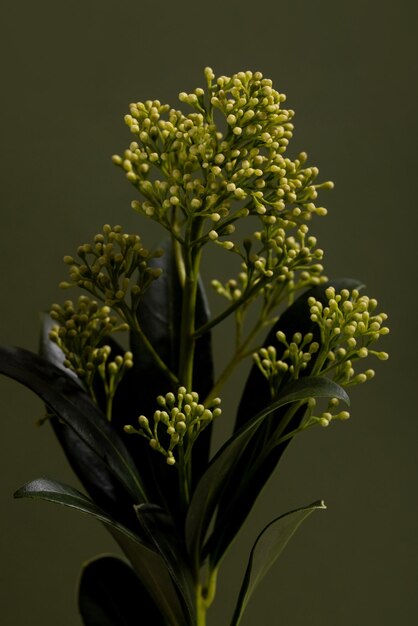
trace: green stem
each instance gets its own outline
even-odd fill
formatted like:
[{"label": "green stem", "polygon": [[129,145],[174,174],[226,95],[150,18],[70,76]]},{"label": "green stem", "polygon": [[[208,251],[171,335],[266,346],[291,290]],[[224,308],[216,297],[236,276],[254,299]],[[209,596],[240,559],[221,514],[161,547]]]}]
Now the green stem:
[{"label": "green stem", "polygon": [[202,593],[203,589],[201,584],[196,585],[196,626],[206,626],[206,614],[207,610],[204,599]]},{"label": "green stem", "polygon": [[184,284],[182,300],[182,314],[180,334],[180,347],[179,378],[181,383],[190,391],[193,383],[193,368],[195,345],[195,324],[196,302],[198,283],[199,271],[202,249],[200,246],[196,248],[191,246],[190,242],[195,239],[201,232],[203,225],[203,220],[194,220],[190,225],[186,232],[185,243],[183,248],[184,266]]},{"label": "green stem", "polygon": [[196,330],[194,334],[195,338],[197,338],[201,336],[225,319],[256,294],[259,290],[263,288],[267,282],[267,278],[262,277],[249,289],[243,293],[244,294],[220,314]]},{"label": "green stem", "polygon": [[173,239],[173,245],[174,257],[178,274],[180,284],[182,288],[184,288],[186,279],[186,273],[182,253],[182,249],[180,244],[178,240]]},{"label": "green stem", "polygon": [[156,351],[151,343],[148,338],[143,331],[135,315],[132,315],[130,311],[124,309],[123,313],[127,322],[130,326],[132,331],[137,333],[141,339],[145,346],[157,365],[167,376],[172,383],[177,386],[179,384],[179,380],[176,375],[172,372],[166,364],[161,358]]},{"label": "green stem", "polygon": [[294,437],[298,434],[307,430],[316,425],[315,422],[308,422],[291,431],[285,435],[281,437],[276,441],[275,445],[279,445],[285,442]]},{"label": "green stem", "polygon": [[269,444],[266,449],[265,458],[276,446],[285,441],[291,438],[293,432],[295,433],[299,431],[296,429],[290,433],[283,435],[282,434],[285,430],[294,416],[297,412],[307,401],[299,401],[291,405],[286,412],[283,417],[280,424],[280,428],[276,432],[274,437],[270,440]]},{"label": "green stem", "polygon": [[208,608],[210,607],[215,597],[216,592],[217,570],[216,568],[210,573],[207,585],[205,587],[199,583],[196,587],[196,596],[197,618],[197,626],[206,626],[206,616]]},{"label": "green stem", "polygon": [[254,351],[248,351],[248,346],[256,335],[265,325],[265,321],[262,317],[254,326],[245,339],[237,348],[233,356],[222,372],[203,403],[207,406],[219,393],[219,392],[241,360],[250,355]]},{"label": "green stem", "polygon": [[108,421],[111,422],[112,418],[113,399],[113,395],[109,395],[111,396],[107,396],[106,401],[106,416]]},{"label": "green stem", "polygon": [[179,446],[178,449],[179,460],[178,464],[179,474],[179,480],[180,496],[184,511],[186,512],[187,510],[190,499],[190,483],[188,475],[188,469],[187,464],[185,461],[185,452],[183,446]]}]

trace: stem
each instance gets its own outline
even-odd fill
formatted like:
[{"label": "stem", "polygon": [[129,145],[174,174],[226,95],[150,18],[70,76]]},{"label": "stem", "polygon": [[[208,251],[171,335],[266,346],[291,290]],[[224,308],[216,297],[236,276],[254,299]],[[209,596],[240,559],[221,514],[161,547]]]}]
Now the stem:
[{"label": "stem", "polygon": [[182,256],[181,247],[180,242],[174,239],[173,244],[174,256],[177,270],[180,284],[182,288],[184,288],[186,279],[186,274],[183,257]]},{"label": "stem", "polygon": [[303,425],[302,425],[278,439],[275,445],[279,445],[290,439],[294,437],[298,434],[307,430],[316,425],[314,421],[310,423],[309,422]]},{"label": "stem", "polygon": [[224,369],[207,396],[204,401],[204,405],[208,406],[213,399],[218,396],[220,390],[223,386],[235,368],[243,357],[241,349],[237,350],[234,355]]},{"label": "stem", "polygon": [[254,326],[245,339],[236,349],[235,353],[218,378],[208,395],[205,399],[204,404],[207,405],[215,398],[235,368],[241,360],[250,355],[254,351],[248,351],[248,346],[259,330],[265,326],[265,321],[262,317]]},{"label": "stem", "polygon": [[206,614],[207,610],[204,599],[202,593],[203,589],[201,584],[198,584],[196,588],[196,626],[206,626]]},{"label": "stem", "polygon": [[[186,229],[183,251],[177,246],[174,250],[177,265],[180,275],[180,281],[182,285],[182,303],[180,337],[179,372],[179,381],[188,391],[192,391],[193,383],[193,372],[195,348],[195,339],[194,335],[195,327],[196,300],[197,296],[199,271],[202,249],[199,245],[194,247],[191,243],[202,230],[203,226],[203,220],[189,219]],[[191,446],[193,442],[189,442],[185,450],[182,445],[179,450],[179,481],[180,495],[185,514],[189,505],[191,488],[191,473],[189,444]]]},{"label": "stem", "polygon": [[113,395],[106,397],[106,416],[108,421],[111,422],[112,418],[113,397]]},{"label": "stem", "polygon": [[270,439],[269,445],[266,452],[266,456],[278,445],[292,436],[292,433],[298,432],[298,429],[296,429],[290,433],[282,436],[282,434],[285,430],[296,413],[307,401],[299,401],[291,405],[286,412],[281,421],[280,429],[276,432],[274,438]]},{"label": "stem", "polygon": [[181,237],[181,232],[177,217],[177,214],[174,210],[173,217],[171,226],[172,228],[172,239],[173,251],[175,262],[177,269],[179,280],[181,287],[184,288],[186,276],[186,274],[182,252],[182,247],[183,241]]},{"label": "stem", "polygon": [[195,338],[198,338],[225,319],[236,310],[257,294],[265,285],[269,280],[263,276],[250,288],[243,293],[242,296],[215,318],[214,318],[199,328],[195,332]]},{"label": "stem", "polygon": [[206,614],[208,609],[211,605],[215,597],[217,576],[217,569],[215,569],[210,573],[207,585],[203,586],[199,583],[196,587],[196,597],[197,619],[197,626],[206,626]]},{"label": "stem", "polygon": [[179,474],[179,479],[180,497],[185,511],[186,513],[189,504],[190,498],[190,483],[188,475],[188,469],[187,464],[185,461],[185,452],[183,446],[179,446],[178,449],[179,460],[178,464]]},{"label": "stem", "polygon": [[185,243],[183,249],[185,275],[182,302],[182,314],[180,336],[180,348],[179,379],[188,391],[192,389],[193,379],[193,368],[195,344],[195,317],[199,270],[202,250],[200,246],[196,248],[192,247],[190,243],[193,240],[201,233],[203,225],[203,220],[196,220],[190,223],[186,231]]},{"label": "stem", "polygon": [[123,313],[132,330],[138,334],[147,349],[157,365],[167,376],[174,385],[178,385],[179,381],[177,377],[169,368],[166,364],[161,358],[158,354],[149,340],[143,331],[135,315],[132,315],[130,311],[124,309]]}]

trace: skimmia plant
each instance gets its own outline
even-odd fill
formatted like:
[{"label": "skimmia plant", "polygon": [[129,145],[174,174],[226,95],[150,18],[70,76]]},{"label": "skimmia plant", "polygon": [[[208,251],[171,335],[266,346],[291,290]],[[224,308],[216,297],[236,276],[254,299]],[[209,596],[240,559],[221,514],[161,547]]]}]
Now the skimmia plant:
[{"label": "skimmia plant", "polygon": [[[165,233],[158,248],[146,248],[138,234],[125,233],[121,226],[105,225],[100,233],[64,260],[70,272],[62,288],[81,294],[53,306],[44,319],[39,356],[19,348],[1,348],[1,371],[32,389],[47,405],[46,416],[88,496],[48,477],[34,480],[17,491],[16,497],[40,498],[81,510],[104,522],[128,559],[100,557],[83,567],[79,590],[79,607],[85,626],[152,623],[163,626],[203,626],[216,591],[216,579],[222,560],[291,440],[300,432],[349,418],[347,388],[371,379],[375,372],[368,367],[369,357],[385,360],[388,356],[374,345],[389,330],[375,300],[363,294],[360,283],[352,278],[329,281],[323,274],[322,252],[308,226],[313,217],[327,215],[318,201],[318,192],[332,188],[332,182],[317,182],[318,168],[308,165],[305,152],[293,160],[285,154],[293,132],[293,111],[283,107],[285,99],[259,71],[215,78],[211,68],[205,68],[206,88],[178,95],[187,113],[156,100],[133,103],[125,120],[133,137],[128,149],[112,159],[135,189],[134,210],[159,224]],[[252,592],[303,520],[325,505],[321,501],[278,516],[260,532],[249,556],[230,626],[238,626]],[[200,274],[205,249],[216,247],[230,265],[231,279],[211,281],[215,299],[219,296],[219,313],[211,318]],[[245,358],[252,363],[235,416],[222,414],[221,395],[231,373]],[[235,334],[230,354],[219,372],[212,366],[211,335],[227,319],[234,322]],[[213,421],[227,419],[234,432],[214,455],[209,451]]]}]

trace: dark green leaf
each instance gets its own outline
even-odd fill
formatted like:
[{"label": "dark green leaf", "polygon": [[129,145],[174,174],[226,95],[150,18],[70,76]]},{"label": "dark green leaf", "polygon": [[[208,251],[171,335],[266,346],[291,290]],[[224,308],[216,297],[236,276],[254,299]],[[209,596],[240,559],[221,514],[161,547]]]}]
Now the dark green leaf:
[{"label": "dark green leaf", "polygon": [[145,549],[150,550],[135,533],[121,525],[82,493],[72,487],[55,480],[44,478],[38,478],[24,485],[14,493],[14,498],[21,498],[26,497],[45,500],[78,510],[94,517],[105,524],[110,526],[130,538],[130,539],[143,545]]},{"label": "dark green leaf", "polygon": [[98,507],[95,503],[75,489],[62,483],[45,478],[40,478],[29,483],[20,488],[15,494],[16,498],[28,497],[41,499],[67,506],[88,514],[103,522],[129,558],[136,573],[160,610],[166,617],[170,626],[184,626],[184,617],[175,588],[168,571],[160,555],[156,553],[152,545],[144,542],[138,535],[119,523]]},{"label": "dark green leaf", "polygon": [[[210,544],[206,547],[212,554],[213,563],[218,562],[246,519],[263,487],[273,472],[291,440],[290,439],[277,446],[266,456],[265,451],[266,442],[270,441],[279,427],[287,409],[283,407],[271,414],[258,430],[252,442],[243,455],[230,476],[219,506],[213,537],[216,537],[217,550]],[[312,296],[324,303],[326,300],[325,291],[330,284],[337,290],[361,288],[360,280],[345,278],[334,280],[327,284],[311,288],[296,299],[294,303],[284,311],[267,336],[264,346],[272,345],[276,348],[278,360],[281,356],[285,347],[275,339],[277,331],[281,330],[289,339],[296,332],[300,332],[304,335],[313,332],[315,342],[320,340],[317,324],[311,321],[308,299]],[[271,402],[270,390],[267,382],[256,365],[250,371],[239,407],[235,427],[236,432],[259,411]],[[305,411],[303,407],[294,416],[285,431],[290,432],[298,428]],[[314,363],[313,358],[309,366],[304,372],[304,376],[308,376]],[[284,378],[283,384],[287,385],[288,379]]]},{"label": "dark green leaf", "polygon": [[153,599],[155,604],[165,616],[169,626],[185,626],[188,622],[183,611],[181,599],[178,594],[177,589],[163,560],[159,554],[150,551],[144,552],[141,545],[136,542],[131,541],[126,535],[122,534],[117,531],[110,529],[112,534],[124,553],[131,563],[136,573],[149,594]]},{"label": "dark green leaf", "polygon": [[[98,455],[68,426],[54,415],[49,421],[62,448],[72,468],[88,493],[96,503],[108,513],[126,526],[133,528],[138,524],[132,506],[132,499]],[[63,366],[64,355],[58,346],[49,339],[49,333],[55,322],[47,315],[43,316],[39,350],[40,356],[44,358],[50,363],[61,369],[78,384],[80,380],[67,368]],[[113,357],[123,351],[110,336],[108,342],[111,346]]]},{"label": "dark green leaf", "polygon": [[326,508],[323,502],[321,501],[300,509],[294,510],[275,519],[266,526],[257,538],[251,551],[248,563],[239,595],[237,604],[231,624],[231,626],[238,626],[247,604],[252,594],[258,585],[277,559],[299,526],[313,511]]},{"label": "dark green leaf", "polygon": [[194,626],[196,617],[195,614],[195,589],[193,577],[188,562],[186,550],[183,541],[179,536],[171,519],[164,510],[157,506],[150,504],[143,504],[135,507],[136,512],[146,537],[163,559],[172,578],[175,583],[183,601],[183,607],[186,613],[189,617],[189,622],[190,626]]},{"label": "dark green leaf", "polygon": [[[321,398],[328,398],[335,397],[349,404],[349,399],[345,391],[338,385],[329,379],[318,377],[306,377],[298,380],[288,385],[279,398],[259,413],[230,438],[217,453],[199,482],[191,501],[186,521],[186,541],[189,552],[193,559],[198,560],[201,552],[202,543],[215,509],[230,478],[233,471],[247,447],[252,445],[252,439],[260,426],[269,415],[280,407],[291,403],[305,400],[310,397]],[[216,550],[217,538],[215,533],[213,545]],[[234,488],[239,488],[237,483]]]},{"label": "dark green leaf", "polygon": [[130,566],[119,558],[111,556],[99,556],[85,564],[82,571],[79,585],[78,600],[79,609],[85,626],[146,626],[151,623],[155,626],[166,626],[166,621]]},{"label": "dark green leaf", "polygon": [[0,372],[18,381],[33,391],[41,398],[51,411],[67,424],[86,445],[107,465],[110,470],[125,488],[135,503],[142,502],[147,499],[138,473],[129,453],[122,441],[108,423],[102,413],[73,379],[60,369],[49,363],[41,357],[24,349],[13,347],[0,347]]}]

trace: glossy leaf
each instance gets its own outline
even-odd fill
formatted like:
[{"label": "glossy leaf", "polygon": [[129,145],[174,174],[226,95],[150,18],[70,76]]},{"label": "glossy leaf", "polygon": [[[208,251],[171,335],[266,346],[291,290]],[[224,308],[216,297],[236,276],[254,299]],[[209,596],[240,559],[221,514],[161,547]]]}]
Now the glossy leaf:
[{"label": "glossy leaf", "polygon": [[161,556],[165,563],[170,574],[178,589],[182,599],[185,612],[189,617],[189,622],[190,626],[194,626],[196,617],[195,614],[195,587],[194,582],[189,565],[187,561],[187,556],[184,544],[170,518],[164,510],[157,506],[150,504],[143,504],[135,507],[138,519],[145,533],[147,539]]},{"label": "glossy leaf", "polygon": [[[321,398],[327,398],[336,397],[348,404],[349,399],[345,391],[338,385],[329,379],[318,377],[306,377],[289,384],[278,399],[260,412],[228,440],[217,453],[199,482],[191,501],[186,521],[186,541],[189,552],[193,559],[198,560],[204,538],[215,509],[235,467],[239,462],[247,447],[252,445],[252,440],[257,430],[268,416],[279,408],[291,403],[305,400],[310,397]],[[216,535],[214,535],[214,543],[216,548]]]},{"label": "glossy leaf", "polygon": [[41,357],[22,348],[10,347],[0,347],[0,372],[18,381],[36,393],[49,408],[51,412],[63,420],[90,449],[101,459],[130,495],[134,503],[144,502],[146,496],[139,475],[128,451],[122,441],[108,423],[102,413],[74,380],[60,369],[49,363]]},{"label": "glossy leaf", "polygon": [[119,558],[112,556],[99,556],[84,565],[79,583],[78,600],[79,610],[85,626],[139,626],[151,623],[155,626],[166,626],[166,621],[131,567]]},{"label": "glossy leaf", "polygon": [[239,595],[237,604],[231,624],[231,626],[238,626],[249,599],[258,585],[275,562],[287,544],[302,522],[316,510],[326,509],[324,503],[320,501],[306,507],[292,511],[277,518],[268,524],[258,536],[251,551],[248,563]]},{"label": "glossy leaf", "polygon": [[[105,462],[66,424],[55,416],[52,416],[49,421],[71,467],[86,490],[96,503],[114,518],[130,528],[134,528],[138,524],[133,510],[131,497],[109,469]],[[49,339],[49,333],[55,322],[47,315],[43,315],[39,349],[40,356],[44,358],[50,363],[61,369],[79,385],[79,380],[75,374],[63,365],[64,355],[60,348]],[[112,347],[112,356],[119,354],[123,351],[110,336],[107,342]]]},{"label": "glossy leaf", "polygon": [[170,626],[184,626],[184,615],[179,602],[178,596],[169,573],[160,555],[155,552],[152,544],[146,543],[134,532],[120,524],[101,509],[91,500],[75,489],[60,482],[45,478],[40,478],[26,484],[15,493],[16,498],[30,497],[44,500],[70,507],[90,515],[104,523],[130,560],[139,578],[162,612],[166,616]]},{"label": "glossy leaf", "polygon": [[15,492],[14,498],[22,498],[26,497],[45,500],[68,507],[73,508],[90,515],[107,525],[115,529],[130,538],[130,539],[143,545],[145,549],[150,550],[150,548],[143,543],[139,536],[134,533],[120,524],[99,507],[91,500],[83,494],[74,488],[58,481],[46,478],[38,478],[27,483]]},{"label": "glossy leaf", "polygon": [[[248,447],[230,476],[220,503],[213,535],[216,540],[217,547],[208,542],[207,550],[211,552],[212,564],[218,563],[250,512],[259,494],[275,469],[291,440],[290,439],[277,446],[266,456],[264,452],[266,443],[272,439],[287,409],[283,407],[271,414],[263,423],[254,436],[251,447]],[[276,340],[276,333],[280,330],[290,337],[296,332],[300,332],[304,335],[312,331],[315,342],[320,340],[317,324],[311,321],[308,300],[311,296],[323,302],[326,301],[325,291],[330,284],[338,291],[345,289],[351,290],[362,286],[357,279],[344,278],[334,280],[327,284],[311,288],[296,299],[294,303],[285,310],[267,336],[263,346],[273,345],[277,351],[278,360],[286,348]],[[267,381],[255,364],[250,371],[239,407],[235,427],[236,432],[259,411],[271,402],[270,390]],[[305,411],[304,407],[295,414],[285,431],[290,432],[298,427]],[[304,376],[308,376],[316,359],[312,359],[310,366],[304,372]],[[288,383],[288,379],[284,378],[283,386]]]}]

